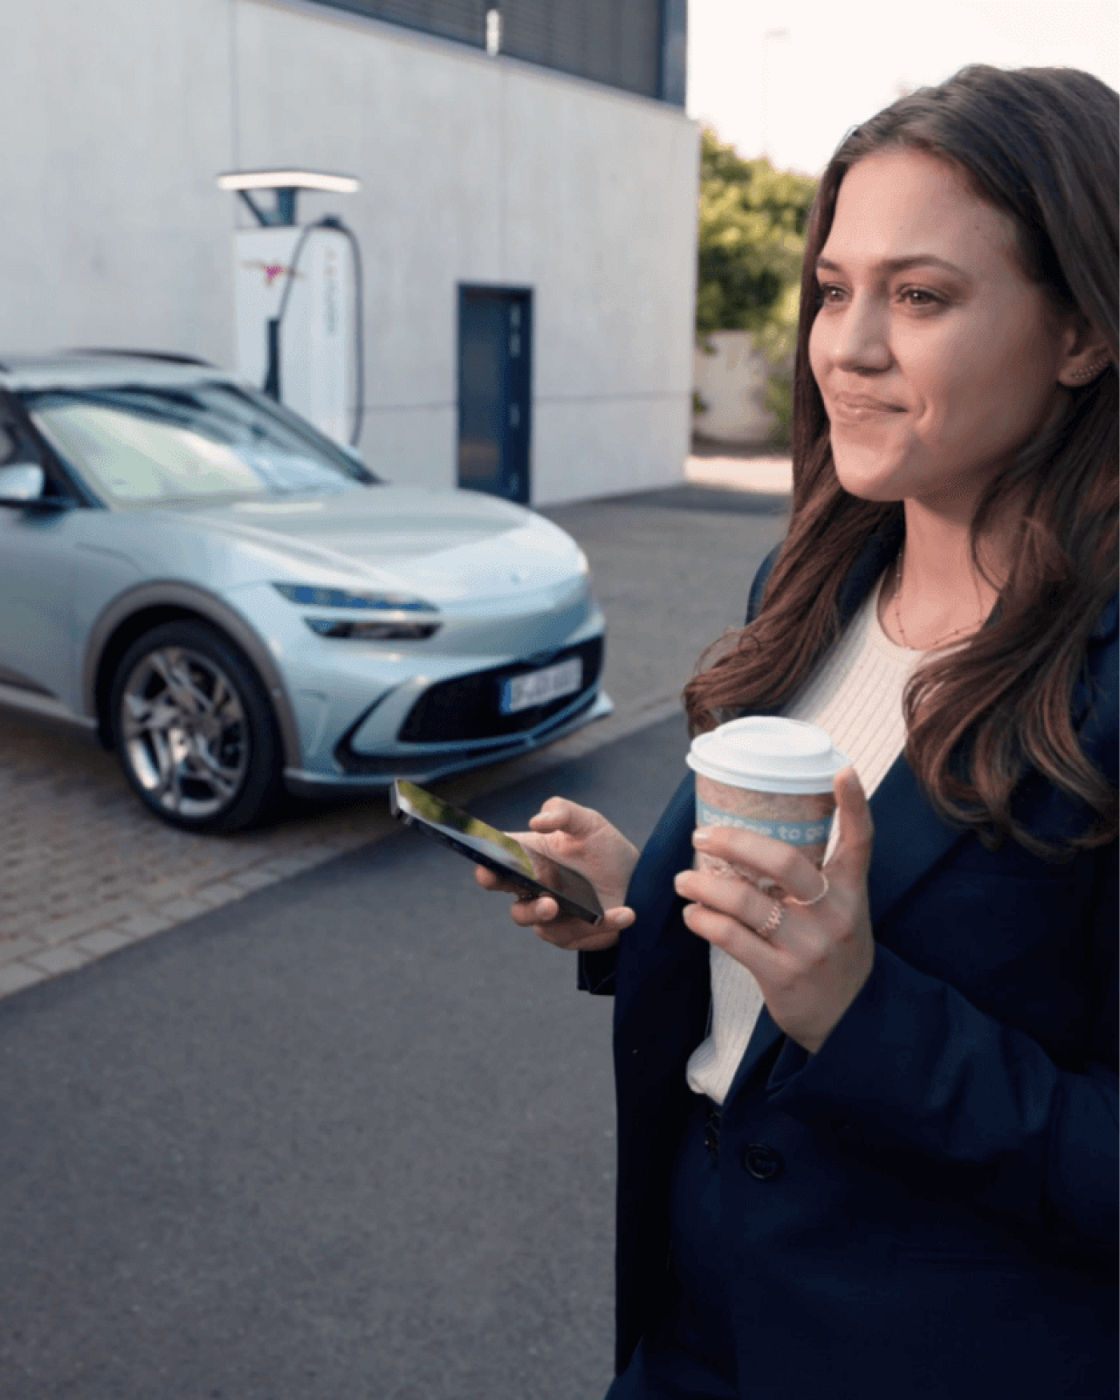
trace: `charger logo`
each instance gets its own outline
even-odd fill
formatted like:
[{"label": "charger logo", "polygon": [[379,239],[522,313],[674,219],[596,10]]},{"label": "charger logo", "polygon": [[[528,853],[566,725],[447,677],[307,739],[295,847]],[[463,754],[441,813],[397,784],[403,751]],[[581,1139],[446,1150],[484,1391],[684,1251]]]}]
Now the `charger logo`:
[{"label": "charger logo", "polygon": [[278,263],[268,263],[258,260],[242,262],[242,267],[251,268],[260,268],[264,273],[267,287],[271,287],[277,278],[281,276],[287,276],[298,279],[304,278],[304,274],[297,272],[294,268]]}]

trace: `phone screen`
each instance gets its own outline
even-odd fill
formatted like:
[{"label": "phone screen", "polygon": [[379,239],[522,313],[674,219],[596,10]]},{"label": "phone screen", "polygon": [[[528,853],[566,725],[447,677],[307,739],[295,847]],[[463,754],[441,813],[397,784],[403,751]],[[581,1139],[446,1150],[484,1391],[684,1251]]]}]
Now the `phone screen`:
[{"label": "phone screen", "polygon": [[562,910],[595,925],[602,920],[603,910],[592,885],[580,873],[523,846],[513,838],[422,788],[404,780],[394,780],[389,798],[392,814],[400,820],[429,835],[474,861],[508,878],[528,893],[554,897]]}]

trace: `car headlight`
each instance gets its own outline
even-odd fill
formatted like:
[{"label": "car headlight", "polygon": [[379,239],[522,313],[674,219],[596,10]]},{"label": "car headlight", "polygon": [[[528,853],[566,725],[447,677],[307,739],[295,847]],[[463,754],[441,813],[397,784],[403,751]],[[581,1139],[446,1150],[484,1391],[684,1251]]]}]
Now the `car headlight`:
[{"label": "car headlight", "polygon": [[387,593],[358,593],[340,589],[315,586],[274,583],[274,588],[290,602],[305,605],[353,610],[375,609],[380,611],[436,613],[437,609],[430,603],[411,595]]},{"label": "car headlight", "polygon": [[[274,583],[273,587],[289,602],[324,610],[324,614],[303,617],[306,624],[316,634],[324,637],[375,640],[423,640],[439,630],[440,624],[435,618],[438,612],[435,606],[413,595],[373,592],[367,593],[327,587]],[[377,612],[377,620],[325,615],[326,610]]]}]

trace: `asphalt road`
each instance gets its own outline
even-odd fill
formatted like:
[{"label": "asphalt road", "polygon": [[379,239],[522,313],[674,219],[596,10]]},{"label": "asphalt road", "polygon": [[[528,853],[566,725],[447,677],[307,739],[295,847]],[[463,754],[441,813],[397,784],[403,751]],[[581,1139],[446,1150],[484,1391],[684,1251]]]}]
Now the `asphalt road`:
[{"label": "asphalt road", "polygon": [[[609,1057],[611,1001],[576,992],[574,959],[506,921],[504,899],[475,889],[467,862],[405,831],[8,1000],[0,1008],[0,1239],[0,1394],[7,1400],[562,1400],[602,1396],[610,1374],[614,1139]],[[638,841],[645,837],[683,762],[684,723],[673,718],[479,802],[480,815],[514,829],[555,790],[600,807]]]},{"label": "asphalt road", "polygon": [[[0,1398],[27,1400],[600,1400],[609,1380],[612,1330],[613,1098],[609,1074],[610,1002],[576,992],[574,960],[507,922],[501,899],[475,889],[466,862],[403,830],[0,1001]],[[696,651],[708,638],[686,620],[718,611],[722,627],[740,615],[750,574],[781,522],[718,493],[603,508],[628,522],[613,586],[616,614],[645,587],[641,626],[652,657],[685,622]],[[598,807],[640,843],[683,769],[684,721],[675,714],[586,751],[558,748],[559,764],[540,755],[472,805],[494,824],[515,829],[554,791]],[[565,510],[565,525],[579,537],[579,507]],[[668,549],[685,529],[697,548]]]}]

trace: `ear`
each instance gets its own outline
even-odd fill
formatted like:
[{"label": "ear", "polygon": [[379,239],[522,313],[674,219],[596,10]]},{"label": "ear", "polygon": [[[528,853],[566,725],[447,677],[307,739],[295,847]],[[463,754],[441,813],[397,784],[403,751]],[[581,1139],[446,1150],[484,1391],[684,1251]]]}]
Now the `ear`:
[{"label": "ear", "polygon": [[1066,387],[1081,388],[1095,380],[1110,364],[1111,357],[1107,339],[1097,329],[1079,315],[1075,320],[1067,324],[1062,337],[1062,349],[1058,369],[1058,381]]}]

